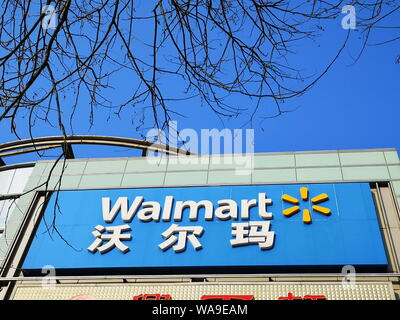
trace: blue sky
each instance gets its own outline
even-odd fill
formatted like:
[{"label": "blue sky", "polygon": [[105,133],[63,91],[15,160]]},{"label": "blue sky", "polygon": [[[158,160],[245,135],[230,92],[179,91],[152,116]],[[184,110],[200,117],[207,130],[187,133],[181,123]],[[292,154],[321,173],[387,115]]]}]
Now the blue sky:
[{"label": "blue sky", "polygon": [[[400,53],[399,41],[379,46],[368,46],[358,61],[354,63],[362,44],[361,33],[357,30],[353,30],[348,45],[330,71],[313,87],[305,95],[285,102],[283,109],[292,111],[275,118],[262,120],[263,116],[273,115],[273,101],[264,101],[251,126],[247,121],[246,113],[235,119],[226,119],[222,121],[206,108],[201,106],[200,101],[192,100],[179,103],[175,106],[185,114],[186,118],[176,117],[178,129],[191,128],[199,132],[203,129],[244,128],[253,128],[255,132],[255,152],[272,152],[314,150],[358,149],[379,148],[400,148],[399,120],[400,116],[400,83],[399,78],[400,64],[395,63],[397,57]],[[336,54],[346,36],[346,31],[340,27],[340,17],[333,21],[329,21],[315,42],[308,41],[300,42],[293,48],[296,52],[291,58],[291,62],[303,70],[305,74],[314,75],[321,71],[324,67]],[[87,120],[88,114],[81,108],[75,119],[74,134],[106,135],[136,138],[141,138],[131,121],[130,110],[123,113],[121,118],[116,117],[111,110],[97,109],[94,127],[90,127]],[[382,30],[373,34],[371,43],[381,42],[397,35],[395,30]],[[59,135],[58,130],[39,123],[34,130],[34,136]],[[1,123],[0,128],[0,143],[16,140],[6,123]],[[124,89],[124,85],[130,81],[129,75],[123,74],[114,78],[112,85],[117,89]],[[169,89],[173,95],[180,90],[173,82]],[[117,101],[121,93],[116,89],[114,95],[108,97]],[[28,137],[27,131],[23,128],[20,133],[24,138]],[[81,105],[89,102],[83,98]],[[395,16],[390,21],[395,24]],[[241,100],[236,104],[240,106]]]}]

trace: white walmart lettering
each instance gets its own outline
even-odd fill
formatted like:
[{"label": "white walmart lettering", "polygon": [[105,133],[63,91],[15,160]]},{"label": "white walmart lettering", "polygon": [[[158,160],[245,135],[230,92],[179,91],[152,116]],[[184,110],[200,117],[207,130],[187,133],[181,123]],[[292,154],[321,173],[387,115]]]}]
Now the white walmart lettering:
[{"label": "white walmart lettering", "polygon": [[[194,200],[180,201],[175,201],[173,196],[166,196],[162,208],[160,203],[155,201],[144,201],[144,196],[136,196],[130,206],[128,197],[119,197],[112,206],[111,199],[107,197],[102,198],[102,209],[104,222],[112,223],[120,211],[122,220],[127,223],[131,222],[136,214],[138,219],[143,222],[159,221],[160,217],[164,221],[182,221],[183,216],[185,209],[189,209],[189,219],[196,222],[199,218],[199,209],[204,208],[204,219],[208,221],[213,220],[214,216],[220,220],[239,220],[239,210],[241,220],[249,220],[250,213],[250,209],[258,205],[258,211],[259,217],[265,220],[272,220],[272,213],[267,211],[267,207],[272,204],[272,200],[266,197],[266,193],[258,193],[258,199],[249,199],[241,200],[239,207],[236,201],[231,199],[223,199],[217,201],[218,207],[214,208],[214,204],[208,200],[192,201]],[[175,210],[172,209],[175,202]]]}]

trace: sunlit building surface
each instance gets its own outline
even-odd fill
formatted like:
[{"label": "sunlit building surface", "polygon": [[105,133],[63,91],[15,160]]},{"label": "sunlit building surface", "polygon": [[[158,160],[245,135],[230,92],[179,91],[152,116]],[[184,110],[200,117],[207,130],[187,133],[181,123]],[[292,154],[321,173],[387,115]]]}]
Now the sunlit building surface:
[{"label": "sunlit building surface", "polygon": [[[137,140],[102,137],[77,137],[69,139],[43,139],[34,144],[20,143],[0,145],[0,248],[2,299],[55,299],[192,300],[209,299],[288,300],[395,299],[399,298],[400,258],[400,163],[396,149],[348,150],[273,153],[258,153],[251,155],[185,155],[176,149],[152,145]],[[143,154],[134,157],[116,157],[77,158],[75,146],[93,143],[143,150]],[[22,153],[55,147],[63,148],[65,157],[55,160],[40,160],[10,164],[9,159]],[[159,150],[155,155],[149,156],[153,150]]]}]

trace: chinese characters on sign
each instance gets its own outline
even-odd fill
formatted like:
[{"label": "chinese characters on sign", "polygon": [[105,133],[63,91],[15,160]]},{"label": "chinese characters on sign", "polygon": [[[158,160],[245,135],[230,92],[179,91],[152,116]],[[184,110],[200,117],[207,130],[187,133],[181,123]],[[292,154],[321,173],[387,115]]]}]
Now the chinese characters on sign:
[{"label": "chinese characters on sign", "polygon": [[[204,295],[199,299],[202,300],[250,300],[254,300],[254,296],[252,295]],[[132,300],[172,300],[171,296],[168,294],[139,294],[141,295],[134,296]]]},{"label": "chinese characters on sign", "polygon": [[[199,300],[226,300],[224,301],[231,300],[254,300],[254,295],[203,295]],[[325,300],[327,299],[325,295],[306,295],[302,297],[293,295],[290,291],[287,296],[283,297],[278,297],[277,300]],[[167,294],[139,294],[141,295],[134,296],[132,300],[172,300],[171,295]]]},{"label": "chinese characters on sign", "polygon": [[253,221],[246,223],[232,223],[232,234],[236,238],[230,241],[232,247],[243,246],[251,244],[258,244],[262,250],[269,249],[273,247],[275,233],[270,231],[269,232],[270,222],[268,221]]},{"label": "chinese characters on sign", "polygon": [[[96,231],[92,232],[93,236],[96,238],[89,248],[88,246],[88,251],[93,253],[97,251],[103,254],[109,251],[115,247],[117,247],[121,252],[125,253],[129,251],[129,247],[123,244],[121,241],[126,241],[132,238],[130,234],[122,234],[122,232],[129,231],[132,229],[129,225],[106,227],[99,225],[95,227]],[[111,234],[103,234],[104,230],[105,231]],[[108,241],[107,243],[103,244],[103,241]]]},{"label": "chinese characters on sign", "polygon": [[134,296],[132,300],[172,300],[170,295],[166,294],[163,295],[159,294],[139,294],[141,295]]},{"label": "chinese characters on sign", "polygon": [[[186,248],[186,243],[188,239],[195,249],[198,250],[202,249],[202,245],[197,238],[201,236],[203,232],[203,227],[199,226],[194,226],[192,227],[188,226],[184,227],[180,227],[176,224],[172,224],[166,231],[162,233],[162,237],[166,239],[164,242],[159,245],[159,248],[164,251],[169,249],[172,245],[174,251],[178,253],[183,252]],[[178,238],[173,234],[178,233]],[[176,246],[174,244],[177,242]]]},{"label": "chinese characters on sign", "polygon": [[[263,221],[272,219],[272,213],[267,211],[267,206],[272,204],[272,200],[267,198],[265,193],[258,193],[258,199],[241,200],[240,209],[240,217],[244,220],[249,220],[249,209],[257,205],[260,218],[265,220],[234,223],[231,224],[231,236],[230,243],[233,248],[243,246],[258,245],[261,250],[271,249],[274,244],[275,232],[270,231],[270,221]],[[160,203],[153,201],[143,202],[144,197],[138,195],[129,207],[127,197],[119,197],[111,208],[111,198],[102,198],[103,219],[105,223],[112,223],[119,212],[123,221],[129,223],[137,213],[138,219],[143,222],[157,221],[161,220],[167,222],[171,220],[174,198],[170,196],[165,197],[162,215]],[[220,220],[238,219],[238,204],[233,199],[218,200],[218,208],[214,209],[213,203],[207,200],[197,201],[176,201],[173,217],[173,221],[182,221],[183,210],[187,208],[190,210],[189,221],[197,221],[199,208],[205,208],[205,220],[212,220],[214,215]],[[135,231],[127,224],[114,226],[107,226],[97,225],[92,233],[94,240],[87,250],[93,254],[97,252],[104,254],[115,248],[126,254],[130,249],[126,242],[132,240],[132,234],[126,232]],[[158,245],[159,249],[166,251],[172,248],[175,253],[180,253],[185,251],[189,242],[194,250],[202,250],[200,239],[205,231],[203,226],[194,225],[181,226],[173,222],[161,235],[165,240]]]},{"label": "chinese characters on sign", "polygon": [[278,300],[326,300],[326,296],[322,295],[306,295],[302,297],[300,296],[295,296],[290,292],[289,291],[288,296],[284,297],[279,297]]}]

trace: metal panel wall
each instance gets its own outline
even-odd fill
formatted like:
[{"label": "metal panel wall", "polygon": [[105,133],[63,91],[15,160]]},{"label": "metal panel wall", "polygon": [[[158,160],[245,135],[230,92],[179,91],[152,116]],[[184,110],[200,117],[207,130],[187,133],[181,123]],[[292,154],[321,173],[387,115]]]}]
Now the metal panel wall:
[{"label": "metal panel wall", "polygon": [[[0,200],[0,232],[3,232],[5,228],[7,220],[10,218],[16,206],[18,195],[22,194],[25,187],[34,168],[29,167],[27,168],[22,168],[12,169],[4,171],[0,171],[0,197],[2,197],[2,200]],[[14,198],[12,199],[6,199],[8,198]]]}]

